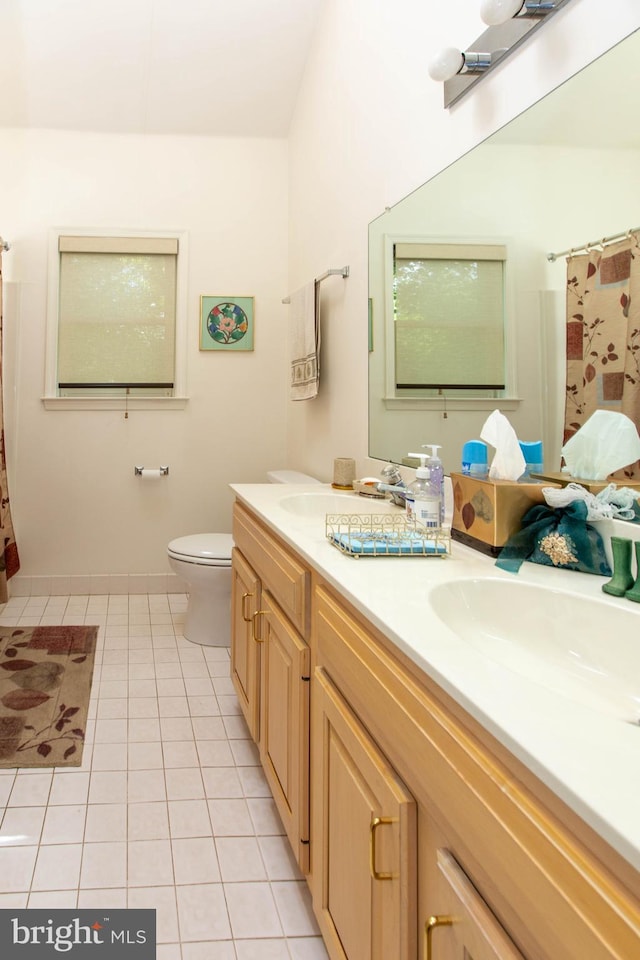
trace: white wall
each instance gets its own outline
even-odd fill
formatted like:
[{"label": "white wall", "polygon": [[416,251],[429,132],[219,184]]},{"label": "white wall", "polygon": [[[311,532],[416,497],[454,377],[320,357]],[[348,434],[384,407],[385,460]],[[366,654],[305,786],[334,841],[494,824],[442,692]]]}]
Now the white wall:
[{"label": "white wall", "polygon": [[[227,483],[262,481],[268,468],[285,465],[284,407],[287,370],[282,345],[286,335],[287,311],[280,301],[287,293],[288,163],[286,141],[94,135],[46,131],[0,131],[2,233],[12,244],[4,258],[6,355],[12,369],[8,378],[7,421],[12,509],[21,560],[21,577],[113,574],[161,574],[168,571],[165,546],[173,537],[207,530],[230,531],[232,497]],[[48,230],[53,226],[146,229],[179,228],[189,232],[188,310],[188,403],[185,410],[131,412],[126,420],[122,411],[51,411],[43,409]],[[200,295],[255,296],[255,351],[229,354],[198,351]],[[134,478],[134,465],[169,465],[170,477],[154,482]]]},{"label": "white wall", "polygon": [[367,457],[367,223],[640,25],[640,8],[636,0],[619,0],[605,5],[597,0],[573,0],[450,110],[443,110],[442,87],[429,79],[426,68],[430,55],[447,44],[464,48],[484,31],[475,0],[450,0],[444,5],[418,0],[327,0],[317,31],[291,133],[290,256],[292,287],[332,266],[350,265],[350,279],[329,279],[323,283],[323,382],[320,396],[311,402],[288,405],[288,448],[290,465],[330,480],[334,456],[355,456],[360,473],[379,473],[380,463]]}]

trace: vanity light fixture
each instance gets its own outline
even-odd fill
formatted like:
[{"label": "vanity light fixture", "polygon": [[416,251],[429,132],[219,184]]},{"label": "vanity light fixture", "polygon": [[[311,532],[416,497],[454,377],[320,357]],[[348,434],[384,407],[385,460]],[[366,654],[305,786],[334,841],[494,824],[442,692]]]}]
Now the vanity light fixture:
[{"label": "vanity light fixture", "polygon": [[463,52],[454,47],[446,47],[437,54],[428,64],[428,73],[433,80],[444,82],[457,74],[476,73],[484,72],[491,64],[493,56],[489,53],[477,52]]},{"label": "vanity light fixture", "polygon": [[445,48],[429,62],[428,71],[431,78],[444,84],[444,107],[450,107],[507,55],[516,49],[525,39],[565,5],[570,0],[480,0],[480,15],[488,27],[481,36],[467,47],[464,52],[452,47]]},{"label": "vanity light fixture", "polygon": [[494,26],[504,23],[517,16],[528,17],[545,17],[556,8],[557,4],[554,0],[518,0],[481,0],[480,9],[481,20],[488,25]]}]

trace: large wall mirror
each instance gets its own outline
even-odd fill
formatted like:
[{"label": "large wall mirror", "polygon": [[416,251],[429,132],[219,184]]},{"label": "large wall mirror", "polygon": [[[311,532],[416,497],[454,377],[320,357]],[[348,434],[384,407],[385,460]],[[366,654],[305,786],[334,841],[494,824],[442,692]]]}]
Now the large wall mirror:
[{"label": "large wall mirror", "polygon": [[[550,263],[547,254],[584,247],[585,243],[640,227],[640,126],[637,121],[640,94],[635,78],[640,60],[640,34],[638,30],[371,223],[369,227],[369,291],[370,323],[369,386],[369,456],[399,463],[422,443],[441,443],[446,471],[458,469],[463,441],[477,437],[487,416],[495,407],[504,411],[522,440],[544,440],[546,468],[559,469],[564,409],[566,260],[563,256]],[[482,393],[445,387],[410,394],[396,389],[394,248],[402,244],[495,245],[505,250],[504,389]],[[470,339],[483,343],[482,328],[473,329],[470,318]]]}]

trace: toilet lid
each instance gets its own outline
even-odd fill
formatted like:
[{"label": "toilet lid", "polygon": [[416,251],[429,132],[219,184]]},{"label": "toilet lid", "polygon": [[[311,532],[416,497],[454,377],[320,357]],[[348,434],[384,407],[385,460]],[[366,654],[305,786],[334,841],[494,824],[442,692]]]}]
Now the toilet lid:
[{"label": "toilet lid", "polygon": [[184,536],[173,540],[168,544],[168,552],[174,556],[203,562],[222,561],[230,562],[233,545],[232,534],[210,533]]}]

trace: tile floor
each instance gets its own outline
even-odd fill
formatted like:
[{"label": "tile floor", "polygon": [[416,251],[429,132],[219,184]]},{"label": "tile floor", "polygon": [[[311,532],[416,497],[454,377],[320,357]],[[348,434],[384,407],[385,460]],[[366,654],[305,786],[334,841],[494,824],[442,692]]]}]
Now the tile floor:
[{"label": "tile floor", "polygon": [[181,635],[186,599],[182,594],[127,595],[13,598],[0,607],[0,625],[97,624],[100,628],[86,742],[82,767],[0,770],[0,907],[144,907],[157,909],[157,960],[326,960],[327,955],[311,911],[308,889],[293,860],[229,678],[229,650],[192,644]]}]

